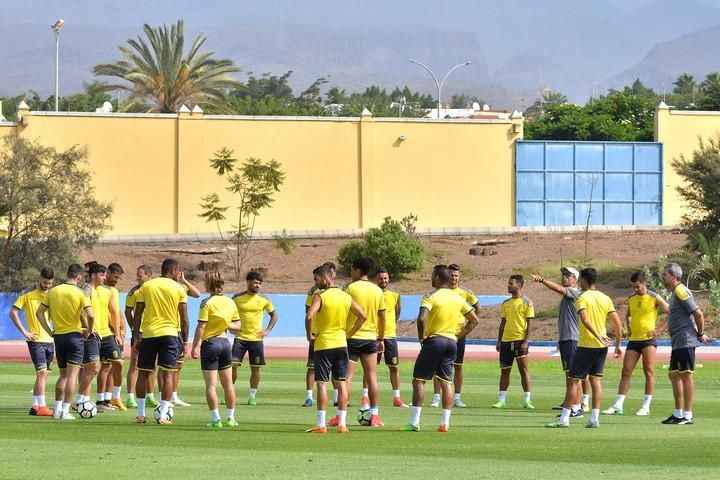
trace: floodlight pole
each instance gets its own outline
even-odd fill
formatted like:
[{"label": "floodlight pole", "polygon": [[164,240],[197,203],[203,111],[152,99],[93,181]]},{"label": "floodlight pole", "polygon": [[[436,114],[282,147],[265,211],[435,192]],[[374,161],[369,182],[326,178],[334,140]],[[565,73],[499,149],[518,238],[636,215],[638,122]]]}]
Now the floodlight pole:
[{"label": "floodlight pole", "polygon": [[59,19],[51,25],[51,28],[55,34],[55,44],[56,48],[55,55],[55,111],[58,112],[59,110],[59,41],[60,33],[65,23],[63,19]]},{"label": "floodlight pole", "polygon": [[450,69],[444,76],[441,81],[438,81],[437,77],[428,66],[422,63],[416,61],[412,59],[409,59],[410,62],[419,66],[420,66],[429,72],[435,82],[437,90],[437,99],[438,109],[437,113],[438,119],[440,119],[441,101],[441,94],[443,85],[445,81],[452,72],[458,68],[469,65],[471,62],[469,61],[459,64]]}]

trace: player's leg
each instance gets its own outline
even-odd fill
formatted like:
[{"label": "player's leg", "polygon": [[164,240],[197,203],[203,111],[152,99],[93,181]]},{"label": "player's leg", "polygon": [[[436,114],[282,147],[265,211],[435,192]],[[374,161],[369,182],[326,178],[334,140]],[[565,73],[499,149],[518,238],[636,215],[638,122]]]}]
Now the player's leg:
[{"label": "player's leg", "polygon": [[450,419],[453,403],[454,405],[454,387],[452,379],[453,369],[453,365],[457,358],[457,343],[449,339],[439,339],[440,348],[440,352],[438,364],[435,374],[437,378],[441,381],[442,397],[442,406],[441,417],[438,428],[438,432],[447,432],[450,425]]},{"label": "player's leg", "polygon": [[499,357],[500,375],[499,384],[498,401],[491,406],[494,408],[498,408],[502,409],[507,408],[506,401],[507,391],[509,387],[511,373],[515,355],[514,351],[512,349],[512,342],[501,342]]},{"label": "player's leg", "polygon": [[[347,383],[344,388],[349,398],[350,398],[352,388],[352,379],[353,379],[357,363],[359,360],[359,354],[355,359],[351,356],[348,364],[347,371]],[[334,385],[339,394],[339,385],[334,382]],[[338,396],[338,404],[339,402],[339,395]]]},{"label": "player's leg", "polygon": [[346,347],[340,349],[335,349],[332,353],[332,378],[336,380],[336,384],[338,391],[338,409],[337,407],[338,429],[338,433],[348,433],[346,422],[347,418],[347,410],[349,398],[347,374],[349,365],[349,359]]},{"label": "player's leg", "polygon": [[109,405],[109,399],[106,404],[105,397],[106,386],[110,373],[110,366],[108,362],[101,361],[99,370],[97,375],[96,386],[96,404],[98,408],[98,411],[105,410],[112,410]]},{"label": "player's leg", "polygon": [[371,419],[370,426],[375,427],[380,427],[384,425],[379,416],[379,405],[380,397],[377,376],[377,352],[373,352],[369,353],[363,353],[360,358],[363,369],[363,376],[364,382],[367,386],[368,390],[368,395],[371,411]]},{"label": "player's leg", "polygon": [[62,406],[64,399],[64,394],[66,386],[67,374],[67,367],[59,368],[59,376],[56,382],[55,387],[55,400],[54,417],[58,419],[62,411]]},{"label": "player's leg", "polygon": [[[150,382],[149,377],[154,377],[155,373],[156,362],[158,354],[157,338],[141,338],[138,343],[138,358],[137,363],[138,373],[135,387],[137,404],[137,414],[135,422],[141,424],[146,423],[146,403],[148,396],[153,390],[149,388]],[[154,407],[148,404],[149,407],[156,408]]]},{"label": "player's leg", "polygon": [[558,419],[554,422],[545,425],[548,427],[569,427],[569,422],[571,417],[583,417],[583,412],[580,408],[580,401],[581,383],[583,379],[587,378],[589,372],[595,359],[591,349],[579,347],[573,353],[569,370],[567,375],[566,392],[561,413]]},{"label": "player's leg", "polygon": [[641,416],[649,415],[651,402],[655,387],[656,345],[649,345],[643,349],[642,353],[643,371],[645,378],[645,386],[643,404],[636,414],[636,415]]},{"label": "player's leg", "polygon": [[527,409],[535,409],[531,401],[531,391],[532,391],[530,374],[529,371],[529,356],[526,352],[525,355],[517,356],[516,361],[521,379],[521,383],[524,393],[524,399],[523,406]]},{"label": "player's leg", "polygon": [[678,424],[682,425],[694,423],[693,415],[692,411],[693,407],[694,393],[695,389],[694,382],[695,356],[695,348],[690,348],[682,349],[680,367],[676,373],[679,378],[679,382],[682,387],[682,407],[683,419]]},{"label": "player's leg", "polygon": [[218,370],[207,370],[203,369],[202,372],[205,383],[205,394],[211,418],[211,423],[207,425],[210,428],[221,428],[222,424],[218,408],[218,401],[216,389],[217,384]]},{"label": "player's leg", "polygon": [[602,400],[602,377],[604,373],[604,366],[607,355],[607,348],[592,349],[591,355],[594,357],[590,370],[588,371],[592,394],[592,400],[591,417],[586,426],[590,428],[597,428],[599,425],[599,420],[600,408]]},{"label": "player's leg", "polygon": [[603,411],[604,414],[624,414],[624,401],[630,386],[631,378],[633,372],[641,356],[640,352],[632,349],[629,344],[624,356],[620,384],[619,382],[618,393],[613,406]]},{"label": "player's leg", "polygon": [[461,397],[462,389],[464,381],[464,375],[463,368],[466,340],[464,339],[457,340],[457,355],[453,365],[454,373],[453,378],[455,394],[454,395],[454,407],[463,408],[466,406]]},{"label": "player's leg", "polygon": [[314,374],[317,391],[317,420],[316,427],[307,430],[308,432],[319,433],[324,433],[327,431],[326,418],[328,403],[327,388],[327,384],[330,380],[332,363],[327,350],[316,351],[313,354]]},{"label": "player's leg", "polygon": [[308,349],[308,357],[306,367],[306,397],[302,407],[308,407],[312,406],[313,402],[313,391],[315,382],[314,365],[314,361],[313,344],[309,342]]},{"label": "player's leg", "polygon": [[137,405],[135,400],[136,396],[135,384],[136,384],[138,374],[137,367],[138,343],[135,338],[131,338],[131,353],[129,365],[126,378],[127,394],[127,406],[134,409]]},{"label": "player's leg", "polygon": [[120,410],[127,410],[127,407],[123,403],[121,399],[123,376],[123,368],[124,362],[121,358],[110,362],[111,366],[111,370],[110,383],[112,388],[111,399],[111,404]]},{"label": "player's leg", "polygon": [[412,403],[409,421],[406,425],[400,428],[400,430],[409,431],[418,431],[420,428],[420,420],[425,397],[425,383],[434,378],[439,364],[440,354],[437,347],[438,337],[433,337],[425,340],[422,344],[414,365],[413,372],[413,379],[412,383],[413,387]]},{"label": "player's leg", "polygon": [[232,368],[232,380],[234,385],[237,381],[238,375],[238,369],[242,364],[245,354],[247,350],[247,346],[245,342],[237,338],[235,338],[233,342],[232,351],[232,359],[233,363]]},{"label": "player's leg", "polygon": [[182,370],[184,366],[185,348],[185,343],[180,335],[176,336],[177,350],[177,359],[176,363],[177,367],[172,375],[173,389],[171,400],[174,406],[186,407],[190,407],[191,404],[182,400],[178,394]]},{"label": "player's leg", "polygon": [[219,376],[221,384],[223,388],[226,408],[226,420],[223,426],[236,426],[237,424],[235,417],[236,393],[235,395],[234,385],[232,382],[232,375],[231,368],[229,367],[219,371]]},{"label": "player's leg", "polygon": [[441,383],[437,378],[433,378],[433,398],[431,403],[431,407],[436,408],[440,406],[441,400]]},{"label": "player's leg", "polygon": [[62,419],[73,419],[74,417],[69,413],[70,406],[75,396],[75,387],[78,381],[80,370],[80,365],[67,363],[66,373],[64,395],[62,406]]},{"label": "player's leg", "polygon": [[266,365],[264,354],[264,345],[262,341],[257,342],[252,342],[249,349],[248,354],[250,369],[251,370],[249,382],[250,388],[249,392],[248,405],[257,405],[256,396],[260,381],[261,373],[261,368]]},{"label": "player's leg", "polygon": [[52,412],[46,405],[45,392],[54,353],[53,344],[46,343],[28,342],[28,345],[36,373],[33,388],[32,404],[29,413],[35,416],[52,416]]},{"label": "player's leg", "polygon": [[75,399],[75,403],[82,401],[90,401],[90,396],[92,383],[100,371],[100,348],[99,340],[96,336],[91,334],[84,342],[84,351],[82,371],[80,378],[80,384],[78,389],[78,393]]}]

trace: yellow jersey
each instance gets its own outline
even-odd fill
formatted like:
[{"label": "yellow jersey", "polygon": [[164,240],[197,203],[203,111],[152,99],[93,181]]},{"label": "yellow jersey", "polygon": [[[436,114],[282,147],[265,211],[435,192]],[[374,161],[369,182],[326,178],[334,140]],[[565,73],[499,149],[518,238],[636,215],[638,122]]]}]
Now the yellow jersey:
[{"label": "yellow jersey", "polygon": [[652,291],[647,291],[647,294],[643,295],[633,294],[628,299],[628,310],[630,317],[630,335],[629,340],[636,341],[642,341],[651,338],[649,332],[655,329],[658,313],[657,294]]},{"label": "yellow jersey", "polygon": [[396,292],[389,290],[383,292],[386,308],[385,313],[385,331],[384,338],[396,338],[397,334],[397,328],[396,307],[400,301],[400,295]]},{"label": "yellow jersey", "polygon": [[423,335],[427,337],[434,336],[442,336],[456,340],[457,323],[458,316],[464,316],[473,309],[462,297],[448,288],[440,288],[432,292],[425,295],[421,302],[421,308],[425,308],[429,311],[428,318],[424,327]]},{"label": "yellow jersey", "polygon": [[179,313],[179,305],[187,302],[187,294],[185,288],[171,278],[165,277],[159,277],[146,281],[136,293],[136,304],[144,303],[144,309],[141,324],[141,329],[144,338],[150,338],[164,336],[177,336],[180,328]]},{"label": "yellow jersey", "polygon": [[231,322],[241,319],[235,302],[231,299],[222,295],[213,295],[201,301],[198,322],[205,322],[206,326],[201,339],[204,340],[224,334]]},{"label": "yellow jersey", "polygon": [[[320,293],[324,290],[319,289],[315,286],[311,287],[306,296],[305,305],[305,309],[306,313],[307,311],[312,304],[313,298],[316,293]],[[311,331],[313,334],[316,333],[314,328],[311,322]]]},{"label": "yellow jersey", "polygon": [[524,296],[518,298],[511,298],[504,301],[501,308],[501,316],[505,321],[505,325],[501,342],[509,342],[525,340],[527,332],[527,320],[534,318],[534,306],[528,297]]},{"label": "yellow jersey", "polygon": [[53,343],[53,339],[41,326],[37,318],[36,312],[47,294],[38,288],[24,290],[13,304],[13,308],[23,311],[24,315],[29,331],[37,335],[37,339],[31,342],[48,343]]},{"label": "yellow jersey", "polygon": [[[450,290],[462,297],[472,308],[479,302],[477,298],[472,291],[466,289],[461,287],[456,287],[455,289],[451,288]],[[457,322],[456,335],[463,329],[466,321],[464,315],[460,315]]]},{"label": "yellow jersey", "polygon": [[103,285],[99,285],[93,289],[90,299],[93,312],[95,318],[94,329],[102,339],[113,335],[109,325],[110,315],[110,303],[112,296],[112,292],[109,287]]},{"label": "yellow jersey", "polygon": [[236,338],[246,341],[262,341],[260,334],[263,330],[262,325],[264,316],[264,312],[273,313],[275,309],[270,300],[258,294],[244,292],[233,297],[234,302],[240,315],[241,325],[241,329]]},{"label": "yellow jersey", "polygon": [[346,347],[347,346],[346,335],[346,321],[352,305],[352,296],[336,287],[332,287],[315,293],[321,298],[321,306],[319,311],[315,315],[313,319],[313,325],[316,332],[315,334],[314,349],[316,351]]},{"label": "yellow jersey", "polygon": [[[351,337],[352,339],[367,340],[375,340],[379,337],[378,326],[378,311],[386,311],[385,298],[381,288],[367,280],[358,280],[349,284],[345,290],[365,313],[366,319],[359,330]],[[350,330],[357,321],[357,316],[351,311],[347,318],[346,330]]]},{"label": "yellow jersey", "polygon": [[[612,301],[608,296],[601,292],[596,290],[587,290],[582,293],[575,302],[578,313],[582,310],[586,310],[588,320],[599,335],[603,337],[607,335],[606,326],[606,322],[608,314],[616,311]],[[588,348],[606,348],[605,344],[589,332],[582,321],[579,321],[580,334],[578,346]]]},{"label": "yellow jersey", "polygon": [[47,307],[49,317],[52,322],[55,334],[82,333],[82,323],[81,319],[84,309],[91,307],[90,300],[80,288],[75,285],[65,283],[54,287],[47,293],[41,304]]},{"label": "yellow jersey", "polygon": [[[138,284],[131,288],[129,292],[127,293],[125,301],[125,308],[131,308],[134,314],[136,307],[137,296],[138,292],[141,287],[142,286]],[[141,319],[135,319],[138,323],[138,331],[142,333],[141,323]]]}]

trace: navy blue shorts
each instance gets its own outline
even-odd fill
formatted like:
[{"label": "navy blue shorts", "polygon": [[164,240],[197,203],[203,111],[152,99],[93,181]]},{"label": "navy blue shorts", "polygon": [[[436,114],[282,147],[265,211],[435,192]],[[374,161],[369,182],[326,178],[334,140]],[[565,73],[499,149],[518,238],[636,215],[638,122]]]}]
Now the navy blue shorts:
[{"label": "navy blue shorts", "polygon": [[100,338],[96,334],[92,333],[85,339],[84,344],[83,364],[95,363],[100,361]]},{"label": "navy blue shorts", "polygon": [[348,357],[348,351],[346,347],[314,351],[314,369],[315,381],[325,383],[330,382],[331,374],[334,381],[347,381]]},{"label": "navy blue shorts", "polygon": [[575,379],[583,379],[589,375],[595,377],[603,377],[604,366],[608,351],[608,347],[602,348],[597,348],[577,347],[568,376]]},{"label": "navy blue shorts", "polygon": [[439,336],[426,338],[422,345],[414,366],[413,374],[413,378],[424,381],[432,380],[435,376],[443,381],[451,382],[453,377],[453,364],[456,358],[457,352],[457,343],[455,339]]},{"label": "navy blue shorts", "polygon": [[695,347],[687,347],[689,348],[672,349],[671,354],[669,368],[669,372],[686,373],[693,373],[695,368]]},{"label": "navy blue shorts", "polygon": [[201,345],[201,370],[224,370],[232,367],[232,348],[230,343],[226,337],[222,336],[216,336],[204,340]]},{"label": "navy blue shorts", "polygon": [[184,363],[185,351],[185,343],[182,338],[182,337],[180,333],[177,337],[178,347],[178,358],[177,363],[180,364]]},{"label": "navy blue shorts", "polygon": [[100,342],[100,359],[102,363],[113,361],[119,361],[123,359],[123,346],[119,345],[116,341],[114,336],[109,336],[104,338]]},{"label": "navy blue shorts", "polygon": [[241,365],[246,353],[248,354],[249,365],[252,367],[258,367],[266,365],[264,355],[264,346],[262,341],[248,341],[235,338],[232,348],[232,361],[234,364]]},{"label": "navy blue shorts", "polygon": [[141,338],[139,347],[138,366],[138,370],[151,371],[155,369],[156,363],[161,369],[168,370],[177,370],[179,352],[178,351],[179,343],[178,336],[163,336],[148,338]]},{"label": "navy blue shorts", "polygon": [[27,342],[28,347],[31,359],[34,365],[36,371],[50,370],[54,354],[54,347],[53,343],[37,342]]},{"label": "navy blue shorts", "polygon": [[628,341],[626,348],[626,350],[631,350],[640,353],[647,347],[652,347],[657,348],[657,340],[654,338],[650,338],[652,339],[638,341],[632,340]]},{"label": "navy blue shorts", "polygon": [[560,353],[561,361],[563,369],[566,373],[569,372],[572,362],[574,356],[577,348],[577,340],[567,340],[563,341],[558,341],[558,349]]},{"label": "navy blue shorts", "polygon": [[397,339],[395,338],[385,338],[383,341],[384,348],[384,352],[378,352],[377,357],[377,363],[380,364],[383,355],[385,359],[385,364],[390,367],[397,367],[399,364],[399,353]]},{"label": "navy blue shorts", "polygon": [[308,347],[308,351],[307,362],[306,367],[309,369],[314,369],[314,342],[310,342]]},{"label": "navy blue shorts", "polygon": [[499,363],[501,369],[511,368],[515,359],[528,356],[529,348],[523,346],[524,340],[517,340],[519,341],[501,342],[499,357]]},{"label": "navy blue shorts", "polygon": [[65,369],[68,364],[79,366],[83,363],[84,349],[85,342],[82,334],[75,332],[64,334],[55,334],[54,339],[57,361],[59,369]]},{"label": "navy blue shorts", "polygon": [[356,363],[359,361],[361,355],[377,353],[377,340],[347,339],[348,346],[347,347],[349,359],[351,362]]},{"label": "navy blue shorts", "polygon": [[457,351],[456,358],[454,362],[455,365],[462,365],[464,361],[464,357],[466,344],[466,339],[464,338],[462,339],[458,339],[457,342]]}]

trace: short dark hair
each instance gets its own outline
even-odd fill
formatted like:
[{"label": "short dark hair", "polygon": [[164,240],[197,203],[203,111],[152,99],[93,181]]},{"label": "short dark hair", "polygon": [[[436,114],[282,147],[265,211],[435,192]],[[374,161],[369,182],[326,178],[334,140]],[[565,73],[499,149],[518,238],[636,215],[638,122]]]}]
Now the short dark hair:
[{"label": "short dark hair", "polygon": [[118,263],[115,263],[115,262],[108,265],[107,269],[110,273],[117,274],[123,274],[124,270],[122,266]]},{"label": "short dark hair", "polygon": [[368,275],[375,267],[375,263],[373,259],[369,256],[363,256],[353,260],[351,267],[358,270],[364,275]]},{"label": "short dark hair", "polygon": [[161,275],[165,276],[166,275],[170,274],[173,269],[179,267],[179,260],[170,257],[165,259],[162,263],[161,268]]},{"label": "short dark hair", "polygon": [[327,264],[323,264],[315,269],[313,272],[314,275],[319,276],[332,277],[332,270]]},{"label": "short dark hair", "polygon": [[521,288],[524,284],[524,279],[522,275],[517,274],[509,276],[511,277],[509,278],[516,281],[515,282],[521,286]]},{"label": "short dark hair", "polygon": [[459,265],[452,263],[454,264],[450,264],[447,266],[448,270],[453,271],[458,271],[458,273],[461,269]]},{"label": "short dark hair", "polygon": [[581,269],[580,274],[580,278],[585,280],[588,284],[593,285],[597,283],[597,270],[591,267]]},{"label": "short dark hair", "polygon": [[97,264],[98,262],[95,260],[91,260],[93,261],[86,262],[84,265],[86,270],[88,270],[93,264]]},{"label": "short dark hair", "polygon": [[636,271],[631,275],[630,280],[632,283],[637,282],[646,283],[647,279],[645,273],[642,271]]},{"label": "short dark hair", "polygon": [[142,269],[145,274],[148,275],[152,275],[153,271],[151,266],[143,264],[143,265],[138,266],[136,270],[140,270]]},{"label": "short dark hair", "polygon": [[52,268],[48,266],[46,266],[41,269],[40,274],[40,278],[50,280],[54,279],[54,272]]},{"label": "short dark hair", "polygon": [[95,263],[90,266],[88,273],[91,275],[100,273],[104,273],[108,270],[105,266],[98,263]]},{"label": "short dark hair", "polygon": [[382,267],[381,267],[377,269],[375,274],[377,277],[377,275],[382,273],[389,274],[388,270],[386,268]]},{"label": "short dark hair", "polygon": [[260,271],[255,270],[251,270],[247,273],[246,277],[246,281],[253,281],[257,280],[261,282],[265,281],[264,280],[264,277]]},{"label": "short dark hair", "polygon": [[443,283],[448,283],[450,280],[450,271],[448,266],[444,265],[436,265],[433,269],[433,276],[435,277]]},{"label": "short dark hair", "polygon": [[84,270],[85,271],[84,267],[76,263],[74,263],[69,266],[67,270],[67,278],[72,279],[76,278],[83,274]]},{"label": "short dark hair", "polygon": [[328,261],[323,264],[323,266],[326,266],[332,270],[335,271],[337,270],[336,265],[332,262]]}]

